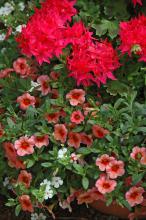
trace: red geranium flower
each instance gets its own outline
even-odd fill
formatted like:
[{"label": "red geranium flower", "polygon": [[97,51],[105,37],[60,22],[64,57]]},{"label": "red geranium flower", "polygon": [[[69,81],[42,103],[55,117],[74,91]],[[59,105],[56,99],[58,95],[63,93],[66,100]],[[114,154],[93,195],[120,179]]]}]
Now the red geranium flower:
[{"label": "red geranium flower", "polygon": [[29,189],[32,180],[32,176],[31,173],[26,172],[28,171],[22,170],[19,175],[17,181],[19,183],[23,183],[27,189],[28,187]]},{"label": "red geranium flower", "polygon": [[68,145],[77,149],[78,148],[80,147],[81,141],[81,135],[78,133],[73,132],[69,132],[68,139]]},{"label": "red geranium flower", "polygon": [[28,93],[27,93],[23,94],[23,95],[18,97],[17,99],[17,103],[19,103],[20,107],[22,110],[26,110],[29,106],[31,106],[35,107],[36,100],[34,96],[32,96]]},{"label": "red geranium flower", "polygon": [[62,142],[60,143],[65,143],[67,136],[68,131],[67,130],[64,124],[56,124],[54,127],[54,136],[55,140],[60,141]]},{"label": "red geranium flower", "polygon": [[92,128],[93,135],[97,138],[102,138],[106,135],[109,134],[109,131],[105,129],[98,125],[93,125]]},{"label": "red geranium flower", "polygon": [[32,203],[30,198],[29,195],[23,195],[19,197],[19,201],[21,205],[21,207],[23,211],[33,212],[34,211]]}]

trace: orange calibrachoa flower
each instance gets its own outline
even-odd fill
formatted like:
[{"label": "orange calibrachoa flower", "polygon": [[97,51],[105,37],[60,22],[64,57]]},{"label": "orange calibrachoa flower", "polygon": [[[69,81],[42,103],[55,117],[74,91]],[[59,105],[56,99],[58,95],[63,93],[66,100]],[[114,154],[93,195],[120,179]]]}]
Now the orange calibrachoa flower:
[{"label": "orange calibrachoa flower", "polygon": [[39,89],[42,93],[43,96],[48,95],[46,94],[50,93],[51,89],[49,84],[50,80],[49,76],[47,75],[42,75],[37,78],[37,82],[41,85],[41,89],[40,87]]},{"label": "orange calibrachoa flower", "polygon": [[134,186],[133,187],[132,186],[128,192],[127,191],[125,195],[126,199],[130,205],[132,207],[138,204],[141,204],[143,202],[144,198],[142,194],[144,193],[144,189],[142,187],[138,187]]},{"label": "orange calibrachoa flower", "polygon": [[79,104],[83,104],[85,101],[85,91],[81,89],[75,89],[71,90],[68,94],[67,92],[66,99],[68,99],[71,105],[73,106],[77,106]]},{"label": "orange calibrachoa flower", "polygon": [[18,177],[17,182],[19,183],[23,183],[27,189],[28,187],[29,189],[32,180],[32,176],[30,172],[29,174],[26,170],[21,170],[21,171]]},{"label": "orange calibrachoa flower", "polygon": [[31,200],[29,196],[30,195],[23,195],[19,197],[19,201],[21,205],[22,210],[24,211],[33,212],[34,210]]},{"label": "orange calibrachoa flower", "polygon": [[34,146],[35,144],[33,138],[28,138],[27,136],[23,136],[18,139],[20,140],[16,140],[14,144],[15,150],[16,148],[17,153],[19,156],[23,156],[31,154],[34,152]]},{"label": "orange calibrachoa flower", "polygon": [[49,136],[48,135],[36,136],[35,135],[30,138],[32,139],[34,143],[37,148],[40,148],[44,146],[48,146],[49,144]]},{"label": "orange calibrachoa flower", "polygon": [[105,171],[110,162],[111,162],[115,160],[115,158],[110,156],[106,154],[102,155],[102,156],[97,158],[96,160],[96,164],[99,168],[101,171]]},{"label": "orange calibrachoa flower", "polygon": [[84,121],[84,117],[82,113],[80,112],[82,111],[77,110],[79,111],[76,111],[72,112],[70,119],[72,123],[79,124],[80,124]]},{"label": "orange calibrachoa flower", "polygon": [[95,185],[100,193],[103,194],[109,193],[115,190],[116,186],[117,186],[117,182],[115,180],[111,180],[105,175],[101,175],[99,179],[96,181]]},{"label": "orange calibrachoa flower", "polygon": [[109,134],[109,131],[106,129],[105,129],[98,125],[93,125],[92,128],[93,135],[97,138],[104,138],[105,135]]},{"label": "orange calibrachoa flower", "polygon": [[131,158],[140,162],[141,164],[146,165],[146,148],[145,147],[141,147],[141,148],[137,146],[135,146],[132,150],[131,155],[130,153]]},{"label": "orange calibrachoa flower", "polygon": [[81,141],[81,135],[79,133],[75,132],[69,132],[68,137],[68,142],[67,142],[69,146],[76,148],[76,149],[80,147]]},{"label": "orange calibrachoa flower", "polygon": [[67,130],[64,124],[56,124],[54,127],[54,136],[55,140],[60,141],[62,142],[60,143],[65,143],[67,136],[68,131]]},{"label": "orange calibrachoa flower", "polygon": [[18,97],[17,99],[17,103],[19,103],[19,105],[22,110],[26,110],[29,106],[35,107],[36,100],[34,96],[32,96],[28,93],[27,93],[23,94],[23,95]]}]

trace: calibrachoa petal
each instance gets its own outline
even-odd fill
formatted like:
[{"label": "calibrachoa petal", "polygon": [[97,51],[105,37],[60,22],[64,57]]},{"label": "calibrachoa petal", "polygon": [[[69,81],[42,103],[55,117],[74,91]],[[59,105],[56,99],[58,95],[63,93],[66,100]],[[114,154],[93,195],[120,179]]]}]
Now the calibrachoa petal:
[{"label": "calibrachoa petal", "polygon": [[111,180],[107,177],[106,176],[102,176],[96,181],[95,185],[100,193],[104,194],[109,193],[115,190],[116,185],[117,187],[117,182],[115,180]]},{"label": "calibrachoa petal", "polygon": [[49,144],[49,136],[47,135],[39,136],[35,136],[35,135],[30,138],[32,139],[34,143],[37,148],[40,148],[44,146],[48,146]]},{"label": "calibrachoa petal", "polygon": [[23,136],[18,139],[20,140],[16,140],[14,144],[15,150],[16,148],[17,153],[19,156],[23,156],[31,154],[34,152],[34,148],[33,148],[35,143],[34,142],[32,138],[28,138],[27,136]]},{"label": "calibrachoa petal", "polygon": [[29,189],[32,180],[32,176],[30,172],[29,174],[26,170],[22,170],[19,175],[17,181],[19,183],[23,183],[27,189],[28,187]]},{"label": "calibrachoa petal", "polygon": [[54,127],[54,136],[55,140],[60,141],[62,142],[60,143],[65,143],[67,136],[68,131],[67,130],[64,124],[56,124]]},{"label": "calibrachoa petal", "polygon": [[87,135],[87,134],[83,132],[80,134],[81,138],[81,142],[89,147],[92,145],[93,141],[92,135]]},{"label": "calibrachoa petal", "polygon": [[76,148],[79,148],[81,143],[81,135],[79,133],[73,132],[69,132],[68,138],[68,142],[67,142],[69,146]]},{"label": "calibrachoa petal", "polygon": [[51,89],[49,84],[50,80],[49,76],[47,75],[42,75],[37,78],[37,81],[41,86],[42,87],[38,90],[41,90],[43,96],[44,95],[48,95],[46,94],[50,93]]},{"label": "calibrachoa petal", "polygon": [[93,135],[97,138],[104,138],[105,135],[109,134],[109,131],[106,129],[105,129],[98,125],[93,125],[92,128]]},{"label": "calibrachoa petal", "polygon": [[142,194],[144,193],[144,189],[142,187],[138,187],[134,186],[133,187],[132,186],[128,192],[127,191],[125,195],[126,199],[130,205],[132,207],[138,204],[141,204],[143,202],[143,198],[144,199]]},{"label": "calibrachoa petal", "polygon": [[137,4],[142,5],[142,1],[140,0],[132,0],[132,1],[134,5],[135,7],[136,5]]},{"label": "calibrachoa petal", "polygon": [[17,99],[17,103],[19,103],[19,105],[22,110],[26,110],[29,106],[31,106],[35,107],[36,100],[34,96],[32,96],[28,93],[27,93],[23,94],[23,95],[18,97]]},{"label": "calibrachoa petal", "polygon": [[141,164],[146,165],[146,148],[145,147],[141,147],[141,148],[137,146],[136,145],[133,149],[131,155],[130,153],[131,158],[140,162]]},{"label": "calibrachoa petal", "polygon": [[22,210],[24,211],[33,212],[34,210],[31,200],[29,196],[30,195],[23,195],[19,197],[19,201],[21,205]]},{"label": "calibrachoa petal", "polygon": [[29,66],[27,63],[27,60],[24,58],[18,58],[17,60],[13,62],[13,65],[14,71],[22,76],[24,76],[28,74]]},{"label": "calibrachoa petal", "polygon": [[69,99],[70,104],[73,106],[77,106],[79,104],[83,104],[85,101],[85,91],[81,89],[75,89],[71,90],[66,96],[66,99]]},{"label": "calibrachoa petal", "polygon": [[107,165],[106,170],[106,171],[108,175],[111,179],[115,179],[120,176],[124,175],[125,171],[124,166],[124,162],[122,161],[118,161],[114,160],[112,161]]},{"label": "calibrachoa petal", "polygon": [[84,121],[84,117],[80,110],[78,110],[73,112],[72,113],[70,118],[71,122],[72,122],[76,124],[79,124],[83,122]]},{"label": "calibrachoa petal", "polygon": [[101,171],[105,171],[110,162],[114,161],[116,159],[113,157],[108,156],[110,155],[105,154],[100,157],[96,159],[96,164],[99,168]]},{"label": "calibrachoa petal", "polygon": [[60,115],[59,112],[54,112],[52,113],[48,113],[45,115],[45,119],[50,123],[57,123],[59,120]]}]

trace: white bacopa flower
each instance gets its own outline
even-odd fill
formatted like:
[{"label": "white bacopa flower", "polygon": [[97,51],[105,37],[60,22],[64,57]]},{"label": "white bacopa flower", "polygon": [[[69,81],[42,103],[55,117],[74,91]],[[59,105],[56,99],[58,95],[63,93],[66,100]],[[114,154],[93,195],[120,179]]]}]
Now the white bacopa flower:
[{"label": "white bacopa flower", "polygon": [[0,41],[4,41],[5,38],[5,34],[3,33],[1,34],[0,35]]},{"label": "white bacopa flower", "polygon": [[31,213],[31,220],[38,220],[38,214],[36,213]]},{"label": "white bacopa flower", "polygon": [[25,24],[21,24],[23,25],[19,25],[15,28],[16,32],[20,33],[22,30],[22,28],[26,26]]},{"label": "white bacopa flower", "polygon": [[7,2],[6,2],[3,7],[0,8],[0,16],[6,16],[10,14],[14,9],[13,5]]},{"label": "white bacopa flower", "polygon": [[62,159],[62,158],[66,157],[67,149],[68,148],[63,148],[59,150],[58,153],[58,159]]},{"label": "white bacopa flower", "polygon": [[24,11],[25,7],[25,6],[24,2],[20,2],[18,5],[18,6],[20,10],[20,11]]},{"label": "white bacopa flower", "polygon": [[39,185],[42,186],[44,185],[46,187],[45,190],[44,195],[44,199],[47,200],[48,198],[52,198],[54,193],[51,187],[51,182],[46,179],[44,179],[44,181]]},{"label": "white bacopa flower", "polygon": [[3,182],[3,186],[5,187],[9,185],[10,181],[9,183],[9,179],[10,178],[6,177]]},{"label": "white bacopa flower", "polygon": [[46,185],[47,186],[51,186],[51,182],[49,180],[45,179],[44,178],[43,182],[40,183],[40,186]]},{"label": "white bacopa flower", "polygon": [[59,188],[62,184],[63,186],[63,180],[59,177],[53,177],[52,180],[52,182],[51,182],[54,187],[55,188]]},{"label": "white bacopa flower", "polygon": [[46,216],[42,213],[40,213],[39,216],[39,220],[46,220]]}]

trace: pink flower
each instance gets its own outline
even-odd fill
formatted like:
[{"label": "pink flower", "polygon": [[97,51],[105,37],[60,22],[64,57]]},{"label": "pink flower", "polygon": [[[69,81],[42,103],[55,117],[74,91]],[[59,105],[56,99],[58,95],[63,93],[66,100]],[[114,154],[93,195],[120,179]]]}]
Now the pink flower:
[{"label": "pink flower", "polygon": [[30,138],[32,139],[34,143],[37,148],[40,148],[44,146],[48,146],[49,144],[49,140],[48,135],[39,136],[35,136],[35,135]]},{"label": "pink flower", "polygon": [[127,191],[125,195],[126,199],[132,208],[134,206],[142,203],[144,199],[142,195],[144,193],[144,189],[142,187],[138,187],[134,186],[133,187],[132,186],[128,192]]},{"label": "pink flower", "polygon": [[99,168],[101,171],[105,171],[107,167],[110,163],[111,162],[115,160],[115,158],[113,157],[108,156],[110,155],[105,154],[100,157],[96,159],[96,164]]},{"label": "pink flower", "polygon": [[0,79],[3,78],[5,78],[9,76],[11,72],[14,72],[14,69],[10,68],[6,68],[6,69],[0,71]]},{"label": "pink flower", "polygon": [[67,130],[64,124],[56,124],[54,127],[54,136],[55,140],[60,141],[62,142],[60,143],[65,143],[67,136],[68,131]]},{"label": "pink flower", "polygon": [[59,120],[60,115],[59,112],[54,112],[52,113],[47,113],[45,116],[46,120],[50,123],[57,123]]},{"label": "pink flower", "polygon": [[31,106],[35,107],[36,100],[34,96],[32,96],[28,93],[27,93],[23,94],[23,95],[18,97],[17,99],[17,103],[19,103],[20,107],[22,110],[26,110],[29,106]]},{"label": "pink flower", "polygon": [[83,104],[85,101],[85,91],[81,89],[73,89],[75,90],[72,90],[66,95],[66,99],[69,99],[70,104],[73,106],[77,106],[79,104]]},{"label": "pink flower", "polygon": [[71,162],[77,162],[78,158],[78,156],[74,153],[72,153],[70,157]]},{"label": "pink flower", "polygon": [[57,72],[51,72],[50,75],[51,79],[55,81],[57,81],[60,76],[61,75]]},{"label": "pink flower", "polygon": [[134,8],[138,2],[139,5],[142,5],[142,1],[140,0],[132,0],[132,1],[134,5]]},{"label": "pink flower", "polygon": [[81,142],[89,147],[91,146],[93,142],[92,135],[87,135],[86,133],[82,133],[80,134],[81,136]]},{"label": "pink flower", "polygon": [[51,90],[51,89],[49,85],[50,79],[48,75],[42,75],[38,77],[37,80],[37,81],[41,86],[40,91],[41,89],[42,95],[46,96],[44,95],[47,95]]},{"label": "pink flower", "polygon": [[23,211],[33,212],[34,211],[31,200],[29,196],[30,195],[21,195],[23,196],[19,196],[19,201],[21,205],[21,207]]},{"label": "pink flower", "polygon": [[104,200],[104,198],[103,194],[100,193],[97,188],[93,187],[95,188],[90,189],[86,192],[80,193],[77,197],[78,204],[89,203],[91,203],[98,200]]},{"label": "pink flower", "polygon": [[96,182],[95,185],[100,193],[104,194],[109,193],[115,190],[116,185],[117,187],[117,182],[115,180],[111,180],[105,176],[101,176]]},{"label": "pink flower", "polygon": [[81,137],[79,133],[73,132],[69,132],[68,138],[68,142],[67,142],[69,146],[76,148],[76,149],[80,147],[81,141]]},{"label": "pink flower", "polygon": [[71,121],[72,122],[76,124],[80,124],[84,121],[84,117],[80,110],[79,110],[72,112],[70,119]]},{"label": "pink flower", "polygon": [[132,159],[140,161],[141,164],[146,165],[146,148],[145,147],[141,147],[141,148],[137,146],[136,145],[133,149],[131,154],[130,155]]},{"label": "pink flower", "polygon": [[29,67],[28,63],[27,65],[27,60],[24,58],[18,58],[17,60],[13,62],[13,67],[15,72],[18,73],[23,76],[27,75]]},{"label": "pink flower", "polygon": [[19,156],[23,156],[31,154],[34,152],[34,147],[33,149],[34,145],[34,142],[32,138],[28,138],[27,136],[23,136],[18,139],[20,140],[16,140],[14,144],[15,150],[16,148],[17,153]]},{"label": "pink flower", "polygon": [[112,161],[107,165],[106,170],[106,171],[108,175],[111,179],[115,179],[119,176],[122,176],[125,172],[124,168],[124,164],[123,161],[118,161],[114,160]]},{"label": "pink flower", "polygon": [[97,138],[104,138],[105,135],[109,134],[109,131],[106,129],[105,129],[98,125],[93,125],[92,128],[93,135]]},{"label": "pink flower", "polygon": [[32,180],[32,176],[30,172],[29,174],[26,170],[22,170],[19,175],[17,181],[19,183],[23,183],[27,189],[28,187],[29,189]]}]

